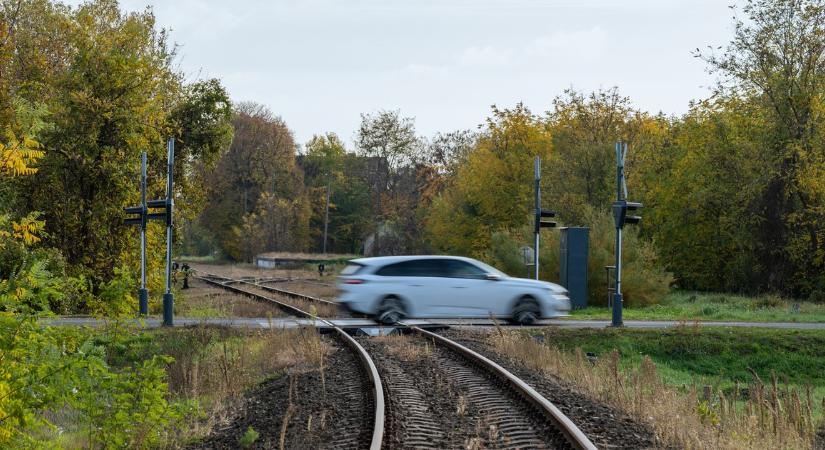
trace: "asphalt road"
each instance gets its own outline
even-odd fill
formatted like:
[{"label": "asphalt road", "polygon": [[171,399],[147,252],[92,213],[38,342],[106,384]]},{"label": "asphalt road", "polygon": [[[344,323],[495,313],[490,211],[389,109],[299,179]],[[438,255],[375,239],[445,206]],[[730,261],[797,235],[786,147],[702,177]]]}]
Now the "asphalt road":
[{"label": "asphalt road", "polygon": [[[174,319],[174,326],[181,327],[199,325],[209,325],[245,328],[290,328],[311,326],[326,327],[322,323],[307,319],[283,318],[192,318],[178,317]],[[728,327],[825,330],[825,323],[767,322],[695,322],[702,327]],[[496,324],[490,319],[448,319],[414,320],[410,319],[403,322],[410,325],[438,327],[443,326],[461,327],[466,326],[475,326],[492,327]],[[564,328],[604,328],[610,326],[610,321],[600,320],[551,319],[539,321],[535,326],[552,326]],[[42,319],[43,323],[61,326],[102,326],[111,321],[86,317],[61,317],[57,318]],[[683,325],[693,326],[694,322],[662,321],[646,321],[631,320],[623,322],[626,328],[665,328]],[[366,319],[343,318],[330,320],[337,326],[344,328],[363,328],[380,327],[376,322]],[[150,328],[161,326],[161,318],[151,317],[142,320],[132,319],[124,321],[135,326]],[[500,326],[515,327],[501,322]]]}]

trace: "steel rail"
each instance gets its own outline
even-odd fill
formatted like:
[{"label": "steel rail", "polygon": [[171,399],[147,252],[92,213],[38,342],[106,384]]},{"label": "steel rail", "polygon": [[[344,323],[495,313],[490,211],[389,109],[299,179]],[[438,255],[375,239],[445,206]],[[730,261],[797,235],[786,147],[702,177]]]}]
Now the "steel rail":
[{"label": "steel rail", "polygon": [[597,448],[578,427],[577,425],[548,400],[529,385],[519,378],[496,363],[482,355],[450,339],[415,326],[409,326],[413,331],[437,341],[455,351],[470,360],[477,363],[513,388],[538,409],[560,430],[570,445],[579,450],[596,450]]},{"label": "steel rail", "polygon": [[[420,334],[431,338],[441,343],[460,354],[469,360],[475,362],[511,387],[530,403],[542,412],[561,432],[570,445],[579,450],[596,450],[597,448],[572,420],[571,420],[553,404],[528,384],[498,364],[482,355],[448,338],[415,326],[398,323]],[[280,303],[275,300],[223,284],[212,282],[223,288],[259,297],[276,303]],[[316,301],[321,299],[306,295],[289,291],[288,295],[292,297]],[[363,348],[348,335],[346,336],[363,350]],[[253,283],[244,282],[260,288],[264,287]],[[319,319],[327,324],[332,325],[328,320]],[[272,288],[274,292],[283,293],[279,290]],[[302,312],[306,315],[308,314],[294,307],[290,307]],[[216,277],[221,279],[230,280],[224,277]],[[373,369],[375,364],[370,360]],[[383,407],[383,392],[381,398]],[[383,410],[381,415],[383,424]],[[375,377],[379,376],[376,370]]]},{"label": "steel rail", "polygon": [[[373,431],[370,446],[370,450],[380,450],[383,440],[385,416],[385,403],[382,383],[376,366],[367,352],[359,343],[342,329],[328,320],[316,317],[301,309],[266,296],[244,290],[226,283],[230,281],[239,282],[261,287],[256,284],[241,280],[233,280],[229,278],[206,273],[206,277],[194,276],[198,279],[217,287],[272,303],[291,314],[308,318],[324,323],[335,331],[338,335],[355,354],[362,363],[373,386],[374,411],[373,422]],[[291,293],[295,297],[303,297],[313,300],[315,298],[296,293]],[[219,282],[210,278],[227,280],[227,282]]]}]

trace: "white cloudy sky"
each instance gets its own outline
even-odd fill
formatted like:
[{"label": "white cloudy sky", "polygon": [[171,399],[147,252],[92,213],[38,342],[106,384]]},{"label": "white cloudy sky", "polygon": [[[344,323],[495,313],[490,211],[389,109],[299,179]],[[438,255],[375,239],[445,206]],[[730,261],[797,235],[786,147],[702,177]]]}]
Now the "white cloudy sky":
[{"label": "white cloudy sky", "polygon": [[287,121],[301,144],[314,134],[332,130],[350,142],[362,114],[380,109],[400,109],[404,115],[415,117],[418,133],[429,136],[438,131],[473,128],[484,120],[492,103],[506,108],[521,100],[535,112],[547,111],[553,98],[569,87],[585,91],[616,86],[640,108],[653,112],[684,114],[690,100],[706,97],[714,78],[706,73],[704,63],[690,55],[693,48],[726,44],[732,33],[729,0],[231,0],[122,0],[123,7],[132,11],[152,4],[160,26],[171,28],[172,39],[180,45],[178,63],[189,79],[220,77],[234,100],[252,100],[265,104]]}]

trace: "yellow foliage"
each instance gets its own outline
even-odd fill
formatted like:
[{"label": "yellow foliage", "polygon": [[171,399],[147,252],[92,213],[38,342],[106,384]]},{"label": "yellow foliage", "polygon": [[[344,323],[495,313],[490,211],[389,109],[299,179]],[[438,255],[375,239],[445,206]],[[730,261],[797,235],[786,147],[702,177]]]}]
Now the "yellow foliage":
[{"label": "yellow foliage", "polygon": [[5,132],[7,144],[0,143],[0,174],[5,174],[13,176],[26,175],[31,175],[37,172],[37,168],[32,166],[45,155],[40,143],[30,137],[24,136],[19,139],[9,126]]},{"label": "yellow foliage", "polygon": [[45,221],[37,220],[35,215],[29,215],[21,220],[21,222],[12,222],[12,227],[13,231],[12,235],[15,239],[22,240],[25,245],[32,245],[40,241],[41,239],[38,235],[43,229],[45,225]]}]

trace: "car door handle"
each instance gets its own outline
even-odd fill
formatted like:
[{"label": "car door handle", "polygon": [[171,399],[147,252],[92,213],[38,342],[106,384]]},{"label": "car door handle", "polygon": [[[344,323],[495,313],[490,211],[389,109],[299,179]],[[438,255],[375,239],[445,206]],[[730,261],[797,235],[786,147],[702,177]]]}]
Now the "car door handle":
[{"label": "car door handle", "polygon": [[407,286],[414,287],[421,287],[424,285],[420,284],[411,284]]},{"label": "car door handle", "polygon": [[467,288],[467,286],[452,286],[453,289],[463,289]]}]

